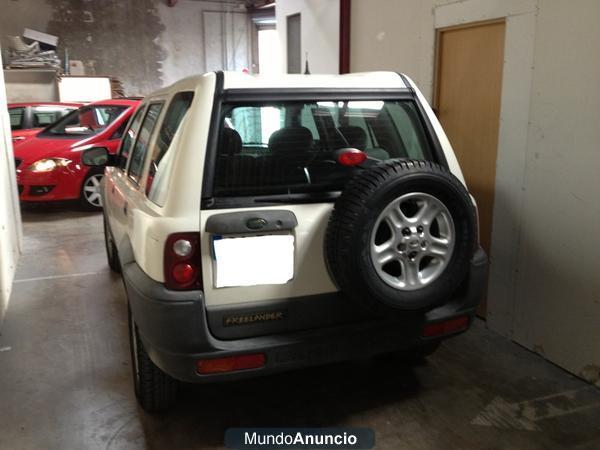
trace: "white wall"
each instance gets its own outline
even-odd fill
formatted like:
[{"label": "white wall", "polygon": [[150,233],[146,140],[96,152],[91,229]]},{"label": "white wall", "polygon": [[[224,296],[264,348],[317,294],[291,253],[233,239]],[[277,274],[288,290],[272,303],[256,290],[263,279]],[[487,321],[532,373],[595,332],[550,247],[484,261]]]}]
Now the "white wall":
[{"label": "white wall", "polygon": [[600,87],[600,3],[596,0],[580,0],[567,2],[540,0],[536,28],[536,40],[527,150],[518,269],[514,302],[513,337],[519,342],[600,386]]},{"label": "white wall", "polygon": [[433,92],[435,37],[436,28],[499,18],[506,18],[505,57],[498,151],[488,307],[488,326],[592,382],[600,384],[600,278],[597,274],[600,264],[600,148],[600,87],[599,28],[600,2],[593,0],[562,2],[550,0],[373,0],[353,0],[351,15],[351,71],[386,69],[405,72],[413,78],[430,100]]},{"label": "white wall", "polygon": [[433,66],[435,33],[433,27],[433,0],[352,0],[351,7],[350,72],[357,72],[380,70],[400,71],[413,79],[427,99],[431,99],[433,76],[432,64]]},{"label": "white wall", "polygon": [[[66,2],[60,1],[19,0],[1,0],[0,5],[0,43],[7,45],[7,35],[20,35],[26,27],[59,36],[59,58],[63,58],[64,47],[68,47],[71,60],[82,60],[87,75],[108,75],[116,77],[122,81],[127,95],[146,95],[160,87],[185,77],[216,68],[236,70],[251,66],[250,37],[243,35],[251,29],[239,15],[247,17],[244,0],[210,1],[180,0],[172,7],[167,6],[167,0],[114,0]],[[218,43],[223,46],[217,50],[222,59],[208,61],[212,55],[205,52],[205,44],[211,47]],[[220,17],[210,12],[232,13]],[[120,45],[105,45],[115,39]],[[44,97],[35,100],[50,100],[52,95]],[[235,14],[236,19],[233,24],[231,19]]]},{"label": "white wall", "polygon": [[329,73],[339,73],[339,38],[340,4],[339,0],[276,0],[276,26],[279,33],[281,49],[282,73],[287,72],[287,17],[297,13],[301,13],[301,40],[302,62],[302,72],[304,72],[305,54],[308,53],[309,69],[312,74]]},{"label": "white wall", "polygon": [[17,263],[21,252],[21,219],[16,186],[15,174],[10,125],[8,114],[3,72],[0,69],[0,326],[1,326],[7,307]]},{"label": "white wall", "polygon": [[159,2],[157,6],[158,15],[165,29],[160,35],[159,42],[165,51],[165,58],[161,63],[162,85],[169,85],[185,77],[213,70],[241,70],[245,68],[251,69],[251,46],[250,21],[244,4],[222,3],[215,1],[181,0],[173,7],[167,6],[167,2]]}]

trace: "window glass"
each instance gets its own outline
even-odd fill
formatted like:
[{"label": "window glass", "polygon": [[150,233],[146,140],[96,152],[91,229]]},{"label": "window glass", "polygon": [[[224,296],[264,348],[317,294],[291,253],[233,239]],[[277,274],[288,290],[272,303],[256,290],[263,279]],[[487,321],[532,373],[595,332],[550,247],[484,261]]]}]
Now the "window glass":
[{"label": "window glass", "polygon": [[122,137],[124,132],[127,125],[127,120],[124,120],[118,128],[113,133],[110,138],[110,140],[119,139]]},{"label": "window glass", "polygon": [[225,117],[225,126],[236,130],[244,144],[246,150],[252,147],[267,148],[269,139],[272,133],[283,127],[285,118],[285,109],[275,106],[249,107],[241,106],[232,109],[229,115]]},{"label": "window glass", "polygon": [[131,122],[131,125],[122,139],[120,148],[119,167],[125,171],[129,157],[130,152],[132,147],[135,142],[142,121],[145,108],[140,107],[136,112]]},{"label": "window glass", "polygon": [[10,108],[9,111],[11,130],[19,130],[23,128],[23,121],[24,117],[25,109],[24,107],[17,107],[13,108]]},{"label": "window glass", "polygon": [[131,161],[129,165],[128,173],[131,178],[137,182],[139,182],[139,177],[143,168],[144,159],[154,128],[163,105],[163,103],[154,103],[149,106],[131,154]]},{"label": "window glass", "polygon": [[307,105],[305,105],[302,109],[300,120],[300,124],[310,130],[313,137],[313,139],[318,139],[318,132],[316,127],[316,123],[312,113],[316,111]]},{"label": "window glass", "polygon": [[[217,156],[214,192],[216,196],[249,196],[340,191],[355,171],[391,158],[405,158],[431,160],[432,155],[414,104],[410,101],[395,101],[275,102],[250,105],[223,104],[223,114]],[[343,166],[337,162],[336,151],[345,148],[356,148],[367,154],[367,160],[360,166],[352,167]]]},{"label": "window glass", "polygon": [[193,98],[193,92],[183,92],[175,95],[172,100],[167,110],[151,154],[151,160],[146,185],[146,192],[149,199],[160,206],[164,205],[164,199],[170,171],[171,162],[173,159],[172,143],[182,121],[186,113],[189,108]]},{"label": "window glass", "polygon": [[88,136],[96,134],[102,131],[128,108],[126,106],[104,105],[95,105],[93,106],[85,106],[73,111],[65,116],[55,124],[47,129],[44,134],[57,135]]},{"label": "window glass", "polygon": [[78,108],[72,107],[67,107],[55,105],[40,105],[32,108],[33,124],[33,128],[44,127],[52,124],[70,112],[71,112]]},{"label": "window glass", "polygon": [[406,152],[411,159],[418,159],[422,151],[421,143],[425,140],[422,127],[414,123],[418,116],[415,111],[416,106],[413,102],[401,104],[392,104],[386,105],[386,109],[395,126],[400,132]]}]

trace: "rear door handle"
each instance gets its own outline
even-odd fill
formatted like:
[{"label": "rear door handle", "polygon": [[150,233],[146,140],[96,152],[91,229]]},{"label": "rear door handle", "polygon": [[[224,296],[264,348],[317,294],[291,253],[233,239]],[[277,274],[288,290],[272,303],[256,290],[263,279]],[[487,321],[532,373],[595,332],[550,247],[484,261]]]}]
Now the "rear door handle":
[{"label": "rear door handle", "polygon": [[123,211],[126,216],[128,212],[128,203],[126,202],[123,207]]}]

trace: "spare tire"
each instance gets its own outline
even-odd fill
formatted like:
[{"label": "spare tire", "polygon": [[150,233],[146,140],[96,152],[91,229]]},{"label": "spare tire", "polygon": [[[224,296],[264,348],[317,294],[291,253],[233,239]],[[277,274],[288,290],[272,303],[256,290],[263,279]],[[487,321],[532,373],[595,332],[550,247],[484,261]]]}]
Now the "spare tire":
[{"label": "spare tire", "polygon": [[328,224],[325,241],[325,252],[330,273],[340,289],[346,296],[375,313],[387,314],[391,311],[428,310],[449,300],[465,277],[477,243],[477,225],[476,210],[466,189],[460,180],[438,164],[424,161],[388,160],[363,171],[351,179],[336,202]]}]

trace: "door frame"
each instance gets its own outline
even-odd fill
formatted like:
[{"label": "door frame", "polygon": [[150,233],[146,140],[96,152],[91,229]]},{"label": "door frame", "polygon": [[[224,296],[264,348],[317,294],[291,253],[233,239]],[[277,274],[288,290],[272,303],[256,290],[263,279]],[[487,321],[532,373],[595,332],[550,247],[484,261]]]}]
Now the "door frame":
[{"label": "door frame", "polygon": [[[491,242],[493,258],[490,267],[487,302],[487,326],[505,336],[512,337],[518,276],[519,246],[522,218],[520,210],[525,194],[523,190],[527,158],[528,126],[534,61],[535,33],[538,0],[467,0],[434,7],[434,30],[466,25],[501,19],[505,21],[504,67],[503,67],[499,134],[497,151],[495,195],[492,225],[493,232]],[[437,65],[433,66],[437,60],[434,56],[437,46],[432,49],[432,76],[436,75]]]},{"label": "door frame", "polygon": [[[302,74],[302,14],[299,12],[286,16],[286,50],[285,54],[286,56],[285,65],[287,74],[294,73]],[[298,72],[290,72],[290,42],[289,28],[290,20],[298,18],[298,24],[300,33],[298,37],[300,47],[299,62],[299,67]]]},{"label": "door frame", "polygon": [[[504,23],[506,28],[506,20],[503,16],[502,18],[472,22],[465,24],[459,24],[435,29],[434,53],[433,78],[432,103],[435,112],[437,112],[439,108],[439,98],[440,82],[439,84],[441,66],[440,61],[441,56],[440,49],[440,41],[442,33],[447,31],[460,30],[500,23]],[[502,88],[504,87],[504,83],[502,83]]]},{"label": "door frame", "polygon": [[[479,21],[436,29],[435,44],[434,80],[432,98],[433,108],[437,116],[440,109],[439,101],[440,101],[441,82],[442,58],[441,44],[442,34],[449,31],[455,31],[466,30],[493,25],[500,24],[504,26],[504,34],[506,34],[506,22],[505,18],[500,18],[496,19]],[[484,297],[478,307],[477,312],[478,316],[484,319],[487,317],[487,297]],[[491,205],[492,209],[492,220],[490,224],[491,228],[489,231],[489,242],[490,248],[488,258],[492,258],[491,240],[492,242],[494,219],[493,221],[494,205],[495,202]],[[496,192],[496,169],[498,156],[494,162],[494,179],[490,185],[494,188],[493,197],[495,200]],[[496,142],[496,156],[498,154],[499,140],[499,135],[501,122],[500,111],[498,113],[498,141]],[[500,85],[500,101],[504,85],[503,80]],[[504,59],[502,59],[502,72],[504,72]],[[481,216],[479,216],[478,223],[481,223]],[[504,49],[501,57],[504,58]],[[478,233],[481,237],[481,228]],[[481,212],[481,206],[480,205],[479,212]]]}]

